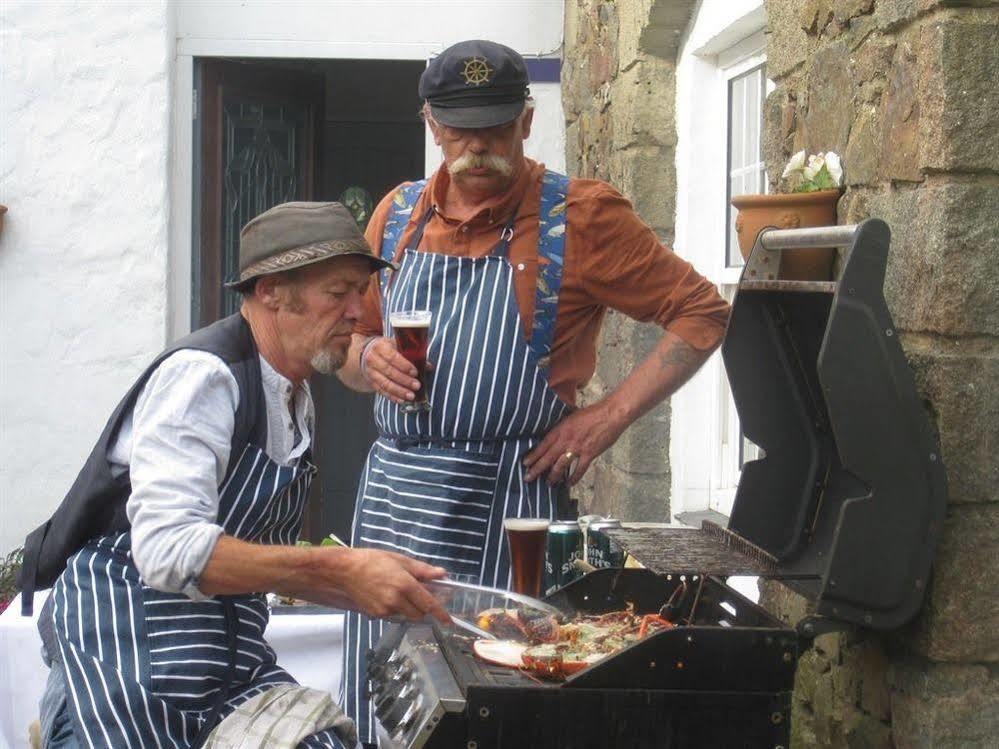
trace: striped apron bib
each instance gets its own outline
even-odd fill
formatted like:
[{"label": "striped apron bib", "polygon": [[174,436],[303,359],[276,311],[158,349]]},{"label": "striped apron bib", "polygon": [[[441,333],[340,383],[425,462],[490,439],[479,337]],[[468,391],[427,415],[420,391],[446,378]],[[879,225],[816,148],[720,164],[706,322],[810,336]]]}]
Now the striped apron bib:
[{"label": "striped apron bib", "polygon": [[[209,719],[227,681],[232,685],[217,712],[221,718],[250,698],[277,684],[296,683],[275,661],[275,654],[263,637],[270,616],[263,594],[236,595],[195,602],[183,595],[156,591],[144,584],[131,558],[130,531],[94,540],[70,558],[66,570],[53,587],[53,622],[67,681],[67,706],[80,747],[183,749],[198,744],[203,724]],[[283,466],[270,459],[261,448],[248,443],[220,489],[219,523],[228,534],[247,541],[268,544],[295,544],[314,468],[305,455],[297,466]],[[301,744],[308,747],[343,747],[332,730],[312,735]]]},{"label": "striped apron bib", "polygon": [[[571,408],[548,386],[547,370],[563,257],[566,178],[550,172],[544,178],[540,210],[538,289],[533,334],[528,344],[516,299],[508,249],[514,226],[512,216],[489,255],[476,259],[417,250],[430,212],[422,217],[393,279],[383,278],[383,318],[387,335],[391,335],[389,317],[393,311],[432,310],[428,358],[435,365],[429,385],[430,410],[409,414],[384,397],[376,398],[375,417],[380,436],[370,450],[358,493],[353,526],[352,545],[396,551],[447,569],[451,578],[508,588],[510,568],[502,522],[505,517],[555,517],[558,489],[542,481],[524,482],[523,457]],[[356,721],[361,742],[374,743],[376,734],[365,674],[368,649],[379,640],[384,622],[348,612],[345,645],[343,709]],[[382,255],[391,258],[424,182],[410,184],[397,193],[382,245]]]}]

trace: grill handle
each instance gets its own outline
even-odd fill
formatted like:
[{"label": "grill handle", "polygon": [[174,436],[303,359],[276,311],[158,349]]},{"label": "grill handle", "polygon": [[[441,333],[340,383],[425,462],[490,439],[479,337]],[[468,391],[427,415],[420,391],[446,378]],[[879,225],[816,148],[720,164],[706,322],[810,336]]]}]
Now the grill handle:
[{"label": "grill handle", "polygon": [[780,230],[776,229],[765,230],[760,234],[759,241],[763,248],[767,250],[775,250],[791,248],[817,248],[846,246],[852,244],[858,225],[851,225]]}]

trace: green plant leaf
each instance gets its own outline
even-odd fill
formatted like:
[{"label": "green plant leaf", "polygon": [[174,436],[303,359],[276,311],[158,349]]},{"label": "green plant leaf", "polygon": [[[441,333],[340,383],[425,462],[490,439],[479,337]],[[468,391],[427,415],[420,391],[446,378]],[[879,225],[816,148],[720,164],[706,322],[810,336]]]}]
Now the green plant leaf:
[{"label": "green plant leaf", "polygon": [[836,187],[836,183],[829,172],[827,165],[823,164],[820,170],[815,175],[812,181],[816,185],[815,189],[818,190],[832,189]]}]

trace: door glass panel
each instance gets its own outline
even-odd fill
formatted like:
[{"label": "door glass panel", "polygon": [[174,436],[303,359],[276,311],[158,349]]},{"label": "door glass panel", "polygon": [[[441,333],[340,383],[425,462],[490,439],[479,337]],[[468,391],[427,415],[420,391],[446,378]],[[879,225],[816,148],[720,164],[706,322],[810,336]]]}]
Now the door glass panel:
[{"label": "door glass panel", "polygon": [[[310,114],[307,106],[263,104],[226,97],[223,106],[223,162],[222,278],[228,282],[238,275],[239,236],[241,228],[253,217],[278,204],[296,199],[300,195],[302,178],[296,156]],[[223,316],[234,313],[239,307],[239,295],[227,289],[223,296]]]}]

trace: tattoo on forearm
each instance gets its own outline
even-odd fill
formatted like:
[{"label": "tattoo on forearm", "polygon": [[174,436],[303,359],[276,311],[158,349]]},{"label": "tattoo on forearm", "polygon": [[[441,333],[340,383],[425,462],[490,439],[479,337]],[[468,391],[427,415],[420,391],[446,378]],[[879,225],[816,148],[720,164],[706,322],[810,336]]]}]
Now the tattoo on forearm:
[{"label": "tattoo on forearm", "polygon": [[661,368],[664,369],[675,367],[684,373],[696,369],[703,360],[702,354],[685,343],[676,343],[664,351],[658,352],[658,361]]}]

